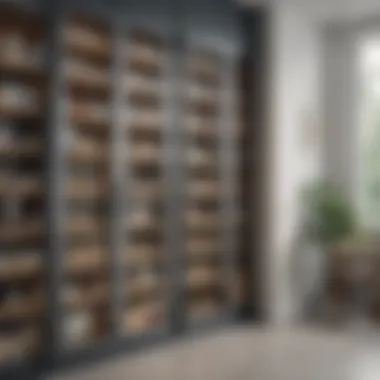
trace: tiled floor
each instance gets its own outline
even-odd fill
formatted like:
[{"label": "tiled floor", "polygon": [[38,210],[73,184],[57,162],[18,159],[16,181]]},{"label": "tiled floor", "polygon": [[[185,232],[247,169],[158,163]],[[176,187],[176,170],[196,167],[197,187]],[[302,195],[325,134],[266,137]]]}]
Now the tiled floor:
[{"label": "tiled floor", "polygon": [[358,332],[352,333],[313,329],[298,329],[293,331],[275,330],[244,327],[237,327],[189,340],[185,340],[149,350],[145,353],[130,355],[60,375],[54,376],[50,380],[380,380],[380,332]]}]

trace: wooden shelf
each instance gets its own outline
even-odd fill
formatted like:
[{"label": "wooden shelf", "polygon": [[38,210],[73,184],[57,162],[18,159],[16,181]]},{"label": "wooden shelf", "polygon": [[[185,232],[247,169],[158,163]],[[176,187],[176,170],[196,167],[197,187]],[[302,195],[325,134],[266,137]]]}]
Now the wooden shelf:
[{"label": "wooden shelf", "polygon": [[149,294],[156,296],[160,293],[162,293],[163,283],[163,279],[156,276],[149,276],[145,275],[143,276],[139,276],[134,279],[127,279],[125,283],[125,291],[126,295],[129,299],[131,298]]},{"label": "wooden shelf", "polygon": [[148,97],[152,97],[159,98],[162,92],[163,86],[161,80],[152,79],[147,77],[143,75],[133,75],[131,76],[127,75],[124,79],[124,89],[127,95],[131,95],[137,93],[147,94]]},{"label": "wooden shelf", "polygon": [[106,197],[108,193],[109,189],[109,185],[107,181],[101,178],[96,180],[94,179],[72,179],[68,180],[66,189],[68,197],[73,198],[86,198],[90,199],[97,198]]},{"label": "wooden shelf", "polygon": [[8,77],[17,78],[24,81],[32,81],[32,83],[41,83],[45,76],[44,72],[42,68],[31,64],[26,60],[19,60],[5,59],[8,57],[0,57],[0,71],[3,77]]},{"label": "wooden shelf", "polygon": [[69,157],[73,160],[92,163],[97,162],[105,162],[107,159],[107,150],[104,145],[97,142],[92,141],[88,141],[83,138],[78,139],[69,149]]},{"label": "wooden shelf", "polygon": [[126,130],[130,130],[134,131],[141,130],[149,131],[153,133],[161,132],[163,130],[164,120],[164,116],[162,111],[142,111],[133,111],[130,116],[131,117],[126,117],[127,122],[126,125]]},{"label": "wooden shelf", "polygon": [[218,86],[220,81],[221,71],[218,62],[212,57],[206,57],[202,54],[195,56],[195,55],[190,58],[188,62],[188,69],[191,76],[198,81],[204,84]]},{"label": "wooden shelf", "polygon": [[146,212],[142,211],[140,212],[136,212],[128,217],[126,219],[126,227],[127,229],[132,231],[143,230],[158,230],[162,227],[160,221],[152,215]]},{"label": "wooden shelf", "polygon": [[191,210],[186,213],[186,222],[188,227],[193,228],[199,228],[207,230],[210,228],[214,228],[221,225],[221,215],[217,213],[213,212],[214,213],[206,212],[202,212],[195,210]]},{"label": "wooden shelf", "polygon": [[213,103],[215,102],[209,103],[211,102],[195,102],[193,101],[189,103],[189,105],[193,113],[197,115],[198,117],[203,118],[210,119],[214,118],[217,120],[219,112],[219,110],[218,106]]},{"label": "wooden shelf", "polygon": [[36,178],[12,178],[6,179],[4,178],[0,180],[0,196],[5,197],[15,197],[40,196],[44,194],[44,191],[42,179]]},{"label": "wooden shelf", "polygon": [[198,85],[193,85],[191,84],[186,90],[185,94],[188,99],[189,103],[195,107],[204,105],[205,106],[210,107],[218,110],[222,94],[218,90]]},{"label": "wooden shelf", "polygon": [[9,254],[6,256],[0,256],[0,282],[11,281],[17,281],[31,278],[35,278],[41,276],[43,268],[43,263],[42,256],[40,252],[23,252],[16,255],[16,256]]},{"label": "wooden shelf", "polygon": [[[219,267],[220,268],[223,263],[225,259],[224,255],[221,254],[221,252],[213,251],[215,252],[195,252],[197,253],[191,252],[192,253],[187,252],[187,258],[186,258],[188,266],[203,266],[212,268]],[[224,279],[220,279],[220,284],[222,284]]]},{"label": "wooden shelf", "polygon": [[70,77],[66,78],[68,89],[70,94],[77,95],[75,94],[82,95],[87,95],[90,97],[94,97],[94,95],[101,95],[105,97],[109,95],[111,90],[109,82],[104,82],[100,80],[96,81],[89,78],[78,76],[71,75]]},{"label": "wooden shelf", "polygon": [[132,191],[133,199],[137,201],[143,201],[143,200],[147,201],[151,201],[158,200],[162,196],[163,190],[162,186],[160,182],[152,181],[151,182],[135,184],[132,187]]},{"label": "wooden shelf", "polygon": [[106,28],[89,20],[86,16],[77,14],[71,16],[64,27],[63,39],[67,50],[72,54],[78,55],[89,60],[98,59],[105,61],[109,61],[111,56],[110,45],[110,40]]},{"label": "wooden shelf", "polygon": [[40,334],[38,329],[32,328],[24,328],[16,332],[10,333],[11,332],[4,333],[0,333],[0,363],[11,362],[20,360],[26,357],[29,357],[35,354],[40,345]]},{"label": "wooden shelf", "polygon": [[64,265],[69,274],[75,275],[96,272],[107,269],[107,250],[102,248],[95,247],[93,248],[86,248],[70,251],[65,254]]},{"label": "wooden shelf", "polygon": [[213,197],[218,198],[220,195],[220,188],[218,183],[214,181],[198,181],[190,184],[188,188],[188,193],[191,198],[209,198],[207,197],[215,198]]},{"label": "wooden shelf", "polygon": [[213,239],[194,239],[187,241],[186,246],[187,252],[188,250],[189,255],[204,255],[219,252],[220,248],[220,244],[217,240]]},{"label": "wooden shelf", "polygon": [[89,235],[93,234],[96,235],[103,235],[107,233],[107,225],[106,220],[102,217],[93,217],[87,216],[89,217],[69,217],[67,221],[66,230],[68,235],[76,235],[80,234]]},{"label": "wooden shelf", "polygon": [[108,285],[104,284],[97,284],[97,285],[86,288],[81,289],[77,287],[66,290],[63,294],[63,301],[64,305],[72,311],[74,310],[89,309],[93,308],[104,307],[109,301],[109,296],[110,290]]},{"label": "wooden shelf", "polygon": [[93,313],[93,310],[79,309],[77,311],[73,311],[66,315],[63,322],[63,334],[64,345],[66,349],[71,351],[76,350],[81,350],[86,349],[86,346],[90,347],[95,344],[104,337],[104,331],[100,331],[99,327],[100,321],[100,315],[103,313]]},{"label": "wooden shelf", "polygon": [[212,265],[220,263],[224,258],[220,250],[206,251],[202,250],[196,251],[192,250],[187,252],[187,259],[188,263],[201,264],[212,264]]},{"label": "wooden shelf", "polygon": [[149,93],[142,91],[136,91],[134,92],[129,94],[128,97],[129,103],[138,107],[140,107],[146,109],[146,110],[159,109],[161,101],[160,97],[154,94]]},{"label": "wooden shelf", "polygon": [[1,222],[0,227],[0,244],[4,244],[18,242],[18,243],[31,239],[42,238],[45,231],[45,227],[42,220],[34,219],[28,220],[22,220],[12,223]]},{"label": "wooden shelf", "polygon": [[127,60],[127,64],[130,70],[135,73],[139,73],[141,75],[146,75],[152,77],[158,77],[161,73],[163,69],[164,54],[157,49],[151,46],[134,43],[129,43],[126,53]]},{"label": "wooden shelf", "polygon": [[130,307],[124,316],[122,324],[122,329],[127,333],[135,334],[144,332],[152,329],[158,325],[162,325],[164,321],[164,308],[161,302],[150,302],[142,306]]},{"label": "wooden shelf", "polygon": [[19,158],[28,158],[41,157],[43,153],[44,148],[44,144],[43,140],[37,138],[21,139],[17,141],[11,141],[0,145],[0,157],[7,157],[12,158],[10,157]]},{"label": "wooden shelf", "polygon": [[70,122],[78,126],[101,130],[108,129],[111,123],[111,116],[107,106],[102,103],[101,104],[93,102],[82,102],[82,104],[79,102],[69,102],[68,110],[69,118]]},{"label": "wooden shelf", "polygon": [[106,69],[102,67],[97,67],[92,64],[86,63],[81,60],[70,58],[65,63],[65,77],[69,88],[78,89],[87,89],[90,91],[95,91],[99,90],[103,92],[105,91],[108,92],[111,86],[110,77]]},{"label": "wooden shelf", "polygon": [[161,105],[162,99],[163,86],[159,81],[155,80],[147,79],[143,76],[132,76],[130,77],[126,77],[124,89],[126,95],[126,99],[132,107],[140,107],[148,109],[151,113],[155,108],[156,109]]},{"label": "wooden shelf", "polygon": [[198,148],[198,149],[193,148],[189,151],[187,155],[189,167],[192,169],[205,168],[209,169],[214,170],[218,168],[218,157],[214,154]]},{"label": "wooden shelf", "polygon": [[42,99],[43,100],[41,89],[36,86],[24,84],[25,83],[18,83],[3,81],[5,82],[1,82],[0,91],[0,114],[2,118],[23,119],[28,118],[33,119],[44,116],[43,115]]},{"label": "wooden shelf", "polygon": [[43,113],[40,109],[34,108],[23,108],[15,106],[11,107],[4,104],[0,101],[0,117],[5,119],[20,120],[37,120],[42,118],[43,117]]},{"label": "wooden shelf", "polygon": [[201,267],[188,270],[187,276],[186,278],[187,286],[192,289],[197,288],[197,289],[215,286],[217,284],[221,284],[223,279],[220,273],[214,269],[210,269],[206,267]]},{"label": "wooden shelf", "polygon": [[148,61],[144,61],[139,58],[135,57],[131,57],[129,62],[128,65],[129,70],[134,73],[138,73],[141,75],[146,75],[150,77],[159,77],[161,74],[163,70],[161,66],[156,62]]},{"label": "wooden shelf", "polygon": [[99,61],[106,63],[110,62],[111,58],[110,50],[107,46],[95,45],[91,46],[79,40],[75,41],[72,39],[76,31],[70,31],[71,35],[68,34],[65,38],[66,48],[70,55],[78,56],[87,60],[90,61],[94,60]]},{"label": "wooden shelf", "polygon": [[124,262],[126,266],[131,267],[139,267],[149,265],[153,265],[162,260],[162,254],[161,249],[147,244],[144,245],[136,246],[131,245],[125,249]]},{"label": "wooden shelf", "polygon": [[210,319],[214,318],[220,314],[221,310],[221,305],[216,301],[211,300],[209,301],[198,301],[190,303],[188,310],[188,315],[190,319],[194,321],[206,319]]},{"label": "wooden shelf", "polygon": [[32,13],[18,6],[17,2],[10,2],[6,3],[2,2],[0,5],[0,23],[2,30],[7,31],[16,31],[20,33],[29,41],[39,41],[43,39],[45,32],[43,25],[43,20],[41,15]]},{"label": "wooden shelf", "polygon": [[154,164],[161,161],[163,156],[163,152],[162,147],[156,144],[150,144],[147,143],[143,144],[139,144],[131,147],[130,151],[126,153],[131,161],[133,165],[139,166],[140,165],[144,165],[153,163]]},{"label": "wooden shelf", "polygon": [[129,40],[126,53],[127,59],[132,60],[130,59],[135,59],[142,62],[146,62],[154,64],[160,64],[163,59],[163,54],[160,48],[151,44],[138,41],[133,41]]},{"label": "wooden shelf", "polygon": [[44,309],[44,298],[42,292],[35,292],[35,294],[17,297],[10,296],[6,299],[0,303],[0,322],[8,322],[16,320],[28,320],[38,318],[42,316]]},{"label": "wooden shelf", "polygon": [[214,120],[214,118],[206,118],[192,115],[187,117],[185,121],[185,127],[189,134],[193,136],[193,137],[214,139],[218,137],[217,133],[218,131],[217,124]]}]

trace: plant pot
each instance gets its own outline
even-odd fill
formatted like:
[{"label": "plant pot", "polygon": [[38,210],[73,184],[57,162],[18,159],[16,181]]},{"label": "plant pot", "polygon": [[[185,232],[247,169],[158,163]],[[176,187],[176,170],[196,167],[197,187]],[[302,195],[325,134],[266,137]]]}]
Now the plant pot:
[{"label": "plant pot", "polygon": [[307,241],[306,239],[298,243],[294,251],[292,280],[295,305],[298,311],[298,316],[300,320],[308,320],[313,319],[321,314],[324,294],[326,276],[327,262],[326,250],[324,246],[315,241]]}]

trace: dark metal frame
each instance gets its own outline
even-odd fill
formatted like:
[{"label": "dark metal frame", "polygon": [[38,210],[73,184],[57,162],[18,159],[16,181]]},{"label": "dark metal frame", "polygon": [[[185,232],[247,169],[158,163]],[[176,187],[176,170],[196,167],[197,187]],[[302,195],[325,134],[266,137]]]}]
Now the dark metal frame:
[{"label": "dark metal frame", "polygon": [[264,321],[265,317],[263,285],[265,276],[262,272],[266,247],[265,240],[267,225],[268,204],[267,199],[268,189],[267,172],[266,167],[268,159],[266,155],[268,138],[266,93],[268,86],[268,66],[269,54],[267,45],[269,13],[267,7],[262,6],[254,8],[243,7],[239,10],[241,23],[241,39],[243,44],[242,55],[243,70],[241,70],[241,91],[243,98],[240,107],[242,115],[242,121],[239,151],[241,152],[240,174],[241,202],[244,202],[244,219],[240,227],[240,266],[245,268],[246,274],[251,280],[247,288],[248,293],[247,297],[240,306],[241,317],[246,320]]},{"label": "dark metal frame", "polygon": [[165,221],[165,250],[167,254],[167,261],[166,270],[169,277],[167,293],[169,297],[168,305],[170,329],[171,334],[178,334],[184,331],[184,315],[182,269],[185,252],[184,245],[185,237],[184,220],[180,210],[183,210],[185,190],[184,185],[186,177],[183,169],[186,163],[186,158],[183,153],[185,144],[183,129],[179,127],[178,120],[183,116],[181,97],[182,86],[181,81],[183,66],[182,62],[183,56],[183,37],[179,32],[183,19],[179,4],[174,0],[170,5],[177,16],[172,18],[169,31],[169,35],[167,47],[169,52],[165,73],[166,82],[172,85],[167,89],[165,109],[165,127],[164,160],[165,204],[167,217]]},{"label": "dark metal frame", "polygon": [[[198,7],[190,0],[183,0],[184,4],[176,0],[162,0],[161,7],[156,1],[148,0],[125,6],[124,13],[117,9],[118,5],[99,1],[73,0],[42,0],[48,31],[49,98],[47,164],[48,184],[47,253],[46,257],[48,297],[47,322],[48,330],[46,348],[39,370],[57,370],[132,349],[145,348],[155,343],[169,340],[181,334],[189,335],[227,324],[234,319],[236,308],[231,298],[226,313],[200,324],[187,323],[185,317],[183,277],[186,259],[184,225],[185,185],[187,177],[184,150],[186,146],[185,130],[181,126],[184,108],[182,94],[186,54],[193,46],[188,32],[198,28],[196,17],[188,19],[188,14]],[[70,11],[82,11],[100,18],[110,26],[112,37],[112,61],[111,65],[112,87],[110,174],[111,193],[110,208],[110,262],[109,269],[112,280],[111,293],[111,322],[112,330],[110,336],[89,348],[68,352],[63,348],[61,333],[63,310],[60,291],[63,283],[63,269],[62,260],[66,244],[64,231],[66,215],[63,189],[67,171],[64,142],[67,119],[62,101],[65,92],[62,77],[61,59],[63,55],[62,26],[63,17]],[[166,327],[137,336],[122,336],[119,329],[121,307],[125,304],[121,283],[124,279],[124,272],[120,263],[121,251],[125,245],[124,218],[131,208],[131,200],[121,191],[130,180],[127,163],[120,153],[128,142],[126,130],[121,120],[120,107],[123,97],[118,79],[122,69],[121,38],[134,25],[159,34],[165,42],[169,55],[165,71],[166,91],[163,96],[165,115],[165,127],[163,133],[163,166],[165,217],[164,230],[166,259],[165,270],[170,281],[166,290],[168,315]],[[225,267],[227,279],[233,280],[235,276],[236,235],[231,229],[231,220],[235,220],[236,205],[233,187],[236,182],[237,151],[231,129],[236,110],[236,104],[228,105],[232,94],[226,94],[220,128],[220,154],[221,174],[223,182],[222,195],[223,245],[225,249]],[[239,37],[231,27],[231,34],[225,47],[206,42],[202,47],[218,53],[225,61],[224,89],[233,89],[233,65],[238,59],[239,51],[229,47],[238,45]],[[207,17],[207,11],[211,16],[217,8],[205,9],[200,7],[201,18]],[[224,5],[218,1],[218,9]],[[198,47],[199,38],[193,47]],[[200,28],[206,28],[201,22]],[[224,29],[223,23],[218,29]],[[230,12],[226,5],[225,12]]]},{"label": "dark metal frame", "polygon": [[237,240],[237,223],[239,223],[239,218],[237,198],[238,170],[238,162],[236,152],[237,141],[236,137],[237,121],[236,113],[237,95],[234,73],[236,76],[235,61],[234,56],[229,56],[223,62],[224,68],[223,70],[224,74],[222,92],[222,97],[223,111],[221,115],[219,136],[220,142],[220,159],[222,183],[222,197],[221,195],[222,209],[221,217],[222,225],[222,235],[223,247],[225,247],[224,256],[224,270],[226,278],[225,284],[228,302],[229,314],[234,315],[237,311],[238,307],[234,294],[237,281],[237,260],[236,253],[238,249]]},{"label": "dark metal frame", "polygon": [[63,175],[66,171],[63,148],[63,133],[64,125],[61,93],[62,79],[61,59],[62,53],[62,20],[61,3],[47,0],[46,15],[47,20],[49,41],[47,50],[49,54],[48,63],[50,70],[49,86],[48,129],[48,162],[48,208],[47,229],[48,233],[47,260],[47,271],[48,281],[46,285],[48,293],[48,305],[47,316],[50,327],[48,334],[48,346],[52,356],[50,360],[54,361],[60,350],[60,340],[62,311],[59,292],[62,282],[62,256],[64,252],[64,241],[62,232],[65,224],[64,206],[62,201],[63,197],[64,179]]},{"label": "dark metal frame", "polygon": [[112,54],[113,58],[112,77],[112,83],[114,95],[113,102],[113,120],[111,133],[112,137],[111,154],[111,184],[112,188],[110,232],[111,240],[111,261],[112,295],[111,299],[112,329],[115,336],[119,335],[120,318],[122,314],[122,307],[123,303],[127,302],[121,290],[123,289],[124,273],[123,267],[120,263],[120,259],[125,243],[124,214],[130,210],[130,204],[128,195],[124,195],[122,190],[126,185],[128,188],[129,175],[128,171],[129,165],[122,153],[124,147],[125,141],[128,137],[122,122],[120,111],[127,106],[123,100],[123,96],[119,82],[119,77],[123,71],[122,58],[123,60],[122,37],[122,26],[118,17],[112,29]]}]

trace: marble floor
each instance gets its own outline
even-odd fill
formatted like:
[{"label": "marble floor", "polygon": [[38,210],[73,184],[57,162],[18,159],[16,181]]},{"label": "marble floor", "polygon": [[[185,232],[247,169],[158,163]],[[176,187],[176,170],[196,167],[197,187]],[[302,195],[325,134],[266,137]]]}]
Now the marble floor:
[{"label": "marble floor", "polygon": [[48,380],[253,380],[380,380],[380,331],[350,332],[305,328],[291,330],[248,327],[237,327],[217,331],[208,335],[166,344],[137,354],[131,354],[72,371],[52,376]]}]

